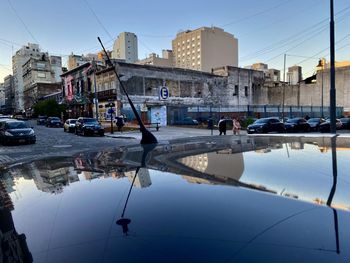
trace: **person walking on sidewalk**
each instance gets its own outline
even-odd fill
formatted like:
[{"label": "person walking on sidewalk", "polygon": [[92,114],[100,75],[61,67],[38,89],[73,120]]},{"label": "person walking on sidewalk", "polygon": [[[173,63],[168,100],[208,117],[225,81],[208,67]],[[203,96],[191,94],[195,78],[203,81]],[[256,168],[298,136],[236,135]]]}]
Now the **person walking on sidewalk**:
[{"label": "person walking on sidewalk", "polygon": [[123,115],[119,115],[121,116],[117,117],[116,126],[117,124],[118,131],[122,132],[122,129],[125,124],[124,120],[124,116]]},{"label": "person walking on sidewalk", "polygon": [[233,133],[234,135],[238,135],[240,134],[241,126],[241,125],[237,118],[233,117],[233,129],[232,127]]},{"label": "person walking on sidewalk", "polygon": [[226,135],[226,119],[225,121],[224,116],[222,116],[218,123],[219,130],[220,134],[218,135],[222,135],[222,134]]}]

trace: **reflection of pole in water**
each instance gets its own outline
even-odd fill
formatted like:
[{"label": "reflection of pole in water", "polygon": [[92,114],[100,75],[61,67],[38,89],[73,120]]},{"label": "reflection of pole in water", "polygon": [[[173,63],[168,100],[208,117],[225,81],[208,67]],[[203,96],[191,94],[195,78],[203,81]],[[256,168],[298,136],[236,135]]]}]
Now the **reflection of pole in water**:
[{"label": "reflection of pole in water", "polygon": [[337,163],[336,144],[336,138],[335,136],[331,138],[332,156],[332,163],[333,179],[333,183],[327,202],[327,206],[331,206],[336,189],[337,181]]},{"label": "reflection of pole in water", "polygon": [[118,220],[117,220],[116,224],[122,226],[123,232],[126,236],[128,232],[129,231],[128,226],[131,222],[131,219],[125,218],[124,217],[124,216],[128,202],[133,186],[136,178],[140,168],[139,166],[136,170],[133,180],[130,186],[126,201],[124,205],[123,212],[122,210],[121,218]]},{"label": "reflection of pole in water", "polygon": [[285,143],[286,147],[287,154],[288,158],[290,158],[288,146],[288,143]]},{"label": "reflection of pole in water", "polygon": [[[327,202],[327,206],[331,207],[334,196],[336,191],[337,179],[337,163],[336,144],[336,136],[335,136],[331,138],[332,156],[332,163],[333,179],[333,183]],[[338,254],[340,253],[339,234],[338,223],[338,219],[337,210],[333,208],[332,207],[334,219],[334,225],[336,244],[336,253]]]}]

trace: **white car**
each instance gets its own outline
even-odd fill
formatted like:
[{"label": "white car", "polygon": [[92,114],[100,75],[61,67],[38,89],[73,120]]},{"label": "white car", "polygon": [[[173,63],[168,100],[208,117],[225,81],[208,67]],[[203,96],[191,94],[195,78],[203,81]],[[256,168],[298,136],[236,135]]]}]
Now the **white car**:
[{"label": "white car", "polygon": [[66,132],[74,132],[75,130],[76,123],[77,119],[67,119],[65,122],[63,128],[65,133]]}]

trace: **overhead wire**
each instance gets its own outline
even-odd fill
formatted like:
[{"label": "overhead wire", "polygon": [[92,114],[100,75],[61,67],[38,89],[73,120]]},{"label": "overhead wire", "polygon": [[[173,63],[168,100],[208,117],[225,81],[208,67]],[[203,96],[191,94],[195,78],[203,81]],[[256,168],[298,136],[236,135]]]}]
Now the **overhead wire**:
[{"label": "overhead wire", "polygon": [[286,0],[282,2],[280,2],[276,5],[269,8],[265,9],[261,11],[259,11],[253,14],[230,22],[220,26],[221,27],[225,27],[242,22],[243,21],[248,20],[254,17],[259,16],[266,13],[270,12],[270,11],[279,7],[289,2],[291,2],[291,0]]},{"label": "overhead wire", "polygon": [[20,21],[24,27],[27,32],[37,44],[38,43],[40,42],[37,40],[29,29],[28,27],[24,21],[14,7],[11,2],[11,0],[7,0],[8,3],[10,7]]},{"label": "overhead wire", "polygon": [[[328,28],[327,22],[329,18],[326,18],[316,23],[311,26],[296,33],[290,36],[271,45],[264,47],[264,48],[254,52],[247,55],[242,56],[239,61],[245,61],[253,59],[254,57],[270,53],[283,47],[287,44],[295,42],[299,39],[304,37],[304,34],[310,34],[319,30],[322,28],[325,30]],[[350,9],[350,6],[346,6],[348,7],[342,9],[335,14],[336,16],[341,14]],[[338,19],[347,17],[347,13],[342,16]],[[325,22],[325,25],[321,25],[324,24]]]},{"label": "overhead wire", "polygon": [[112,39],[114,38],[112,36],[103,24],[93,9],[90,5],[87,0],[83,0],[87,6],[90,11],[93,15],[98,23],[109,37]]}]

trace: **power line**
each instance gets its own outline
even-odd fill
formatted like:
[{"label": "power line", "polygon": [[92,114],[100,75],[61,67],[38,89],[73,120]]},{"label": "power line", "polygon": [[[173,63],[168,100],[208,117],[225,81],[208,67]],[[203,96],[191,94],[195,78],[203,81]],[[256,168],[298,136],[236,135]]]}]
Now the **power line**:
[{"label": "power line", "polygon": [[96,20],[103,29],[108,36],[112,39],[114,38],[112,36],[106,28],[102,23],[95,12],[90,5],[87,0],[83,0],[91,12],[94,16]]},{"label": "power line", "polygon": [[[291,50],[299,46],[318,35],[322,32],[328,29],[328,26],[319,31],[307,38],[295,45],[281,53],[267,60],[264,61],[267,62],[268,62],[273,60],[284,54],[285,54]],[[338,24],[346,18],[347,18],[347,13],[340,18],[338,20]]]},{"label": "power line", "polygon": [[[240,61],[245,61],[250,60],[256,56],[267,54],[279,49],[285,46],[288,46],[288,44],[295,42],[301,38],[303,38],[304,33],[305,34],[309,34],[308,35],[322,28],[327,29],[329,24],[321,25],[328,22],[328,18],[327,18],[318,22],[307,28],[300,31],[295,34],[275,43],[255,52],[251,53],[240,58]],[[350,9],[350,6],[347,7],[342,9],[335,14],[339,15],[349,9]],[[348,17],[346,12],[344,15],[339,18],[340,21],[344,18]],[[290,40],[294,38],[296,37],[297,38],[291,41]],[[278,48],[274,48],[277,46],[279,46]]]},{"label": "power line", "polygon": [[29,29],[25,22],[23,20],[18,13],[12,4],[10,0],[7,0],[8,3],[13,11],[24,27],[27,32],[32,38],[36,43],[39,43],[32,33]]},{"label": "power line", "polygon": [[290,2],[290,0],[286,0],[286,1],[281,2],[278,4],[267,9],[265,9],[263,10],[247,16],[230,22],[226,24],[219,26],[222,27],[226,27],[231,25],[236,24],[241,22],[252,18],[263,14],[268,12],[281,6],[287,3],[288,2]]}]

